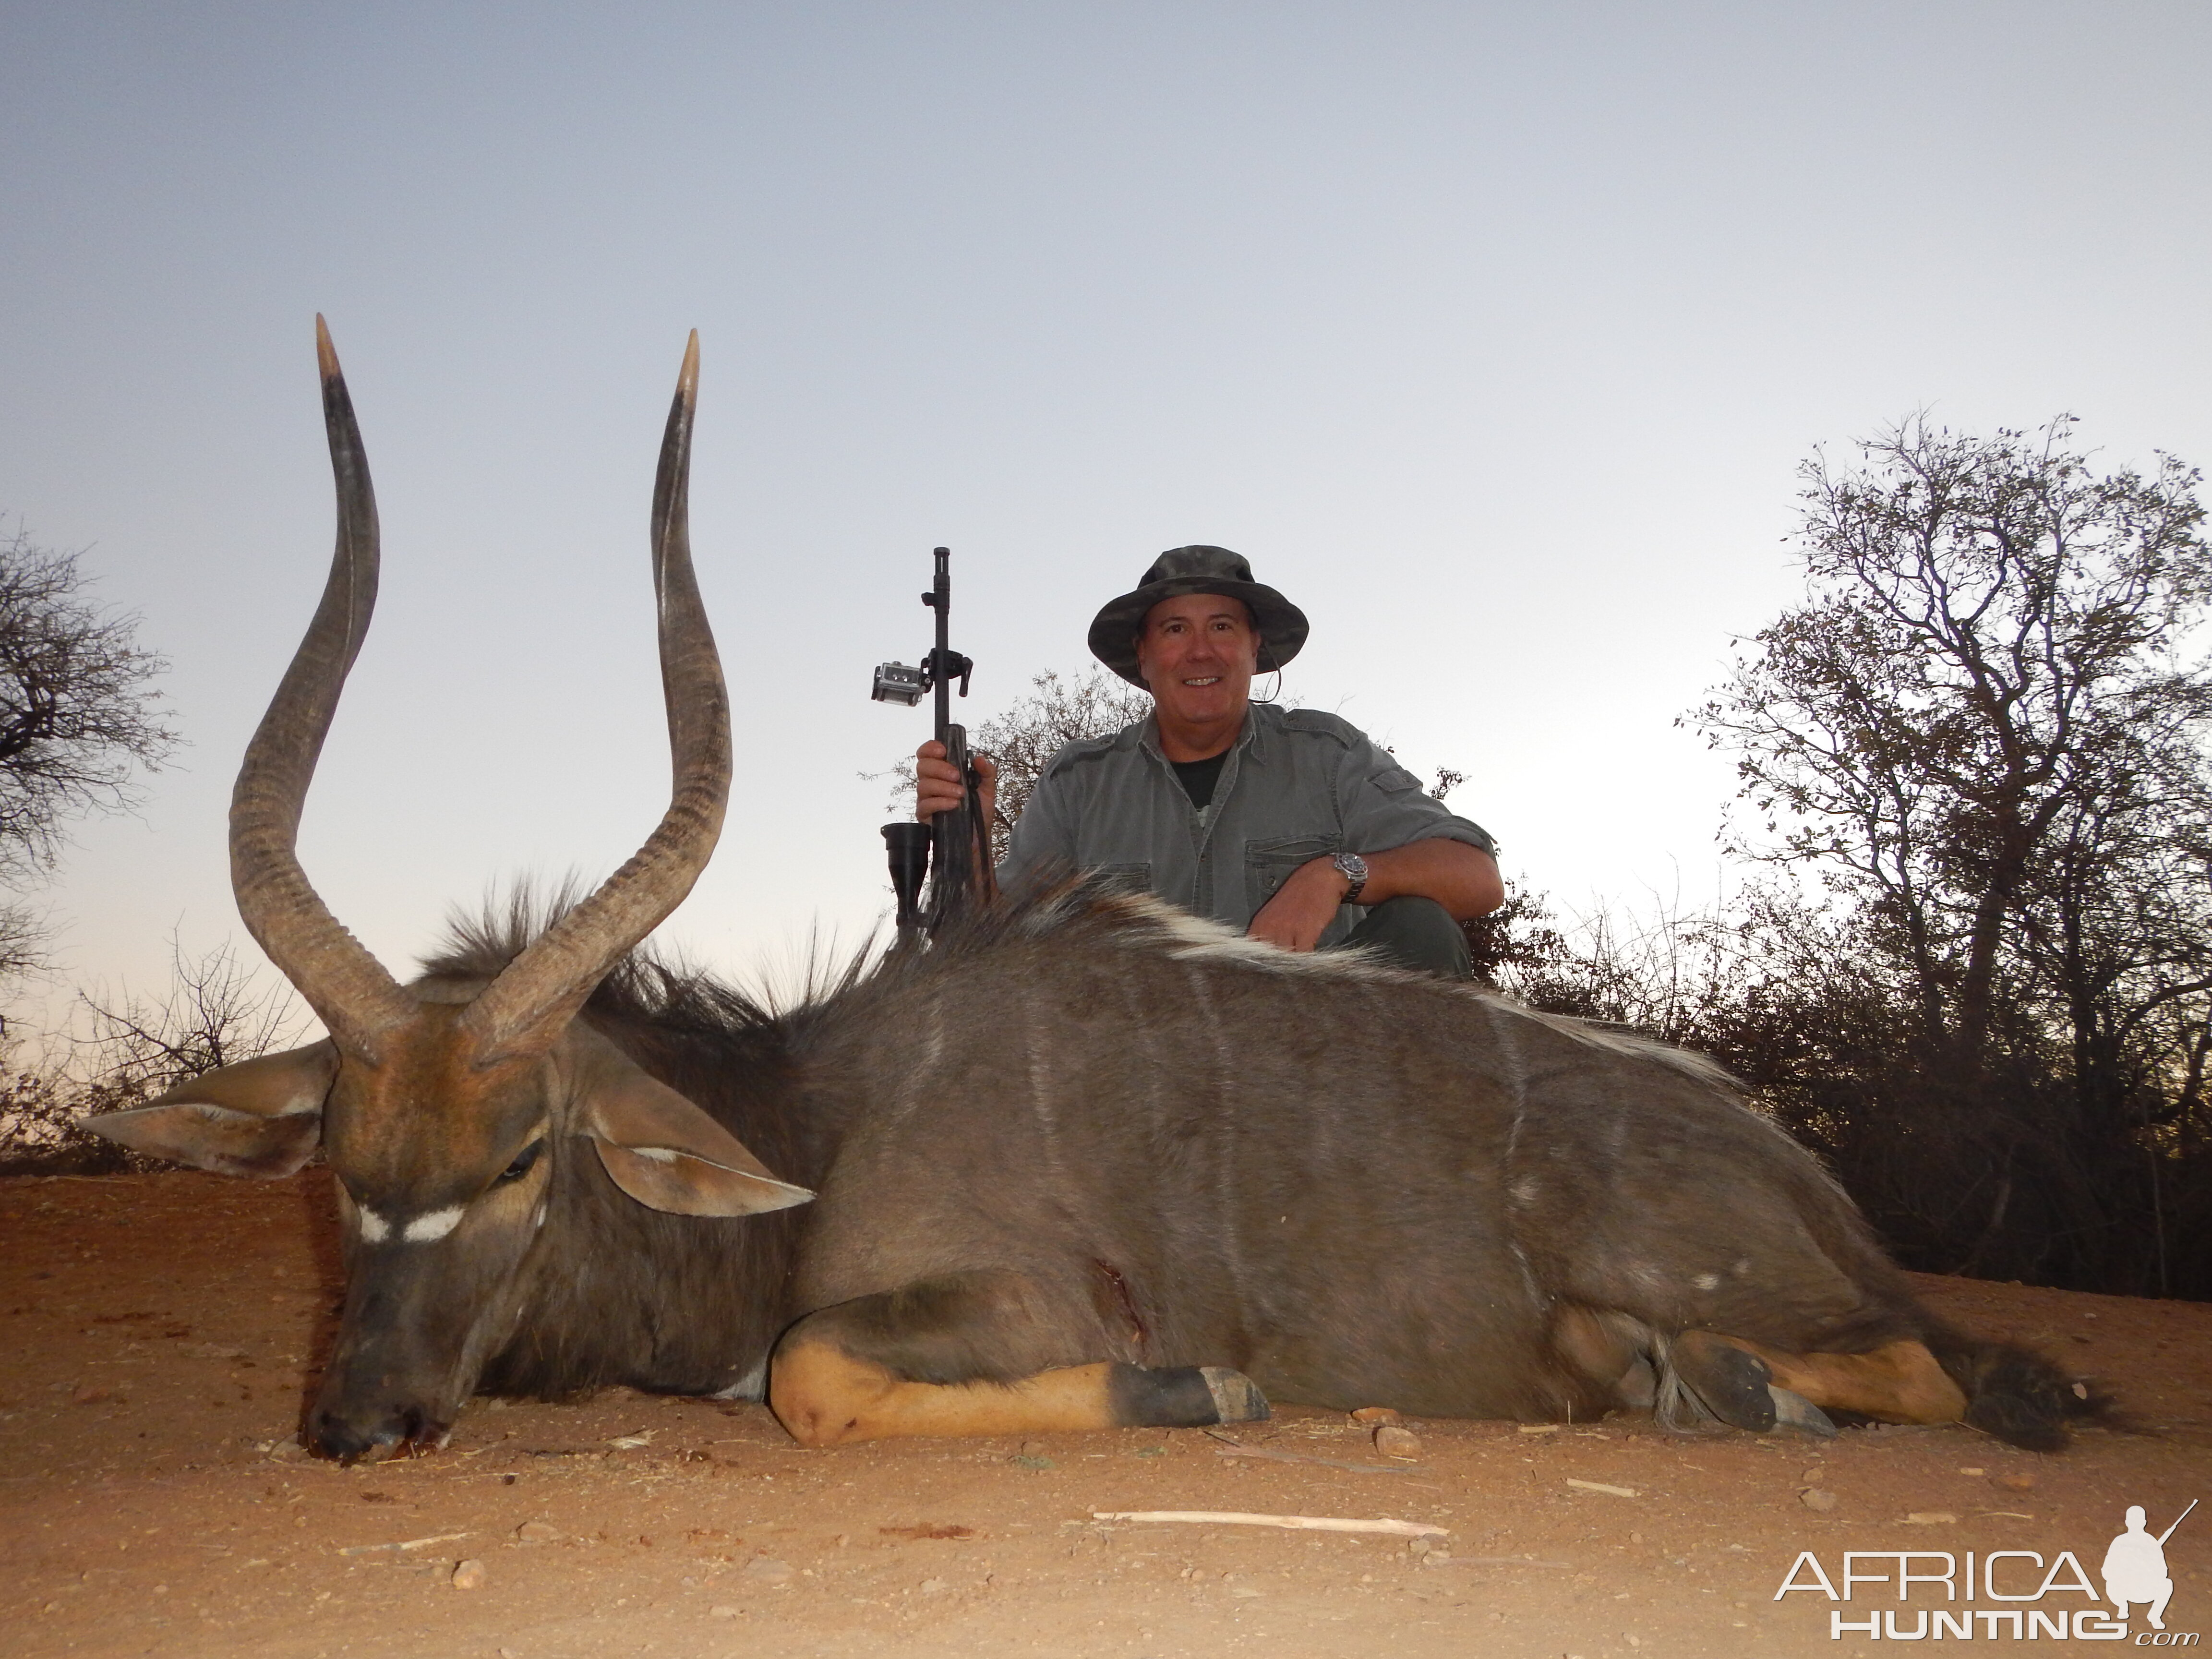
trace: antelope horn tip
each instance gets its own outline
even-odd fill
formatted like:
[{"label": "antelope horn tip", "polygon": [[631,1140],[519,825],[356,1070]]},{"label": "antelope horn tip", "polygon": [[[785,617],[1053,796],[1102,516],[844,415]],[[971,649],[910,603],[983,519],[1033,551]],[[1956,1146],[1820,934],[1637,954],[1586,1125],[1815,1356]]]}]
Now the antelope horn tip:
[{"label": "antelope horn tip", "polygon": [[317,347],[320,375],[326,380],[340,377],[341,372],[335,349],[324,316],[318,312],[316,318]]},{"label": "antelope horn tip", "polygon": [[694,405],[696,399],[699,352],[699,339],[697,329],[690,330],[679,376],[678,390],[687,406]]}]

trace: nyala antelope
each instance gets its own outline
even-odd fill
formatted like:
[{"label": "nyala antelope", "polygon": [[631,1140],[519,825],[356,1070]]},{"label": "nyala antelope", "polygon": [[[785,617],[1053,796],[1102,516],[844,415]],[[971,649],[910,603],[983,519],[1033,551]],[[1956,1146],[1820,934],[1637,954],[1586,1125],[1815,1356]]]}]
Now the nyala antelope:
[{"label": "nyala antelope", "polygon": [[1922,1308],[1840,1189],[1701,1058],[1526,1009],[1496,995],[1340,957],[1292,955],[1081,878],[985,906],[923,949],[855,963],[804,1006],[779,1012],[635,951],[689,891],[718,838],[732,770],[726,694],[690,559],[686,507],[697,339],[687,349],[659,460],[650,537],[675,784],[667,813],[637,855],[581,901],[470,927],[410,985],[399,985],[323,906],[295,859],[295,832],[316,760],[370,616],[379,574],[378,521],[359,430],[335,354],[318,319],[324,409],[337,485],[337,545],[320,607],[243,760],[230,813],[232,878],[245,923],[327,1027],[325,1041],[219,1070],[90,1125],[129,1146],[225,1173],[281,1178],[321,1153],[336,1178],[349,1278],[340,1334],[304,1428],[310,1446],[343,1460],[442,1443],[472,1395],[555,1396],[595,1385],[761,1399],[799,1442],[1239,1422],[1267,1415],[1267,1401],[1551,1421],[1642,1408],[1673,1426],[1828,1431],[1838,1417],[1972,1425],[2020,1446],[2053,1449],[2094,1401],[2039,1357],[1956,1334]]}]

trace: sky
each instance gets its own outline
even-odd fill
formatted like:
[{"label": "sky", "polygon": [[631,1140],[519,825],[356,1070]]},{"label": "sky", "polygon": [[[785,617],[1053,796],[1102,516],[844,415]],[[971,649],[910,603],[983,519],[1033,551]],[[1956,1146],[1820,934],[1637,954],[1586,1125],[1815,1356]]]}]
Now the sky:
[{"label": "sky", "polygon": [[1725,675],[1731,650],[1802,591],[1790,546],[1801,461],[1920,410],[1953,428],[2033,428],[2064,411],[2110,465],[2212,458],[2210,10],[2192,3],[1635,4],[951,3],[40,5],[0,0],[0,515],[82,563],[170,665],[160,684],[185,743],[128,816],[86,822],[46,890],[58,974],[20,993],[11,1020],[58,1019],[73,985],[159,990],[173,934],[189,953],[246,941],[228,896],[223,820],[233,771],[325,580],[333,517],[313,368],[313,316],[328,316],[362,423],[384,522],[383,597],[308,799],[301,855],[326,902],[398,972],[434,944],[447,913],[521,875],[605,874],[647,836],[667,798],[645,531],[657,441],[688,330],[702,340],[692,534],[738,715],[732,816],[714,865],[661,939],[739,976],[783,974],[821,938],[855,945],[884,914],[883,769],[927,735],[927,714],[868,702],[870,667],[926,649],[930,547],[954,548],[956,643],[978,662],[967,721],[980,725],[1046,671],[1080,672],[1089,618],[1170,545],[1231,546],[1313,619],[1282,695],[1345,714],[1418,769],[1465,773],[1451,804],[1498,836],[1507,876],[1570,910],[1701,900],[1719,884],[1731,765],[1677,719]]}]

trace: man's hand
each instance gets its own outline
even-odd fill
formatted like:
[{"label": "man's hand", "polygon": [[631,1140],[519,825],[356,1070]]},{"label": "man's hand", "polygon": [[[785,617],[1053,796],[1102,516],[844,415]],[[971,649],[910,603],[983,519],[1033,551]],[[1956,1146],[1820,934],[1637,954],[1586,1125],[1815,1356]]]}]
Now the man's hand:
[{"label": "man's hand", "polygon": [[[964,781],[955,767],[946,759],[944,745],[932,739],[919,746],[916,757],[917,798],[915,817],[925,823],[941,811],[957,809],[964,800]],[[977,752],[971,756],[980,777],[978,797],[982,817],[987,828],[994,819],[996,766],[988,756]]]},{"label": "man's hand", "polygon": [[1250,936],[1294,951],[1310,951],[1336,915],[1350,882],[1325,855],[1309,861],[1293,872],[1254,918],[1248,931]]}]

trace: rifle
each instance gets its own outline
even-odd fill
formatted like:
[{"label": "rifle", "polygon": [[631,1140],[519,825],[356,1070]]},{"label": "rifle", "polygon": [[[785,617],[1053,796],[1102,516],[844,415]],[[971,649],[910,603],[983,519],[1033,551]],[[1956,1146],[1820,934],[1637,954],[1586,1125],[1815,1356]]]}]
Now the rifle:
[{"label": "rifle", "polygon": [[[891,881],[897,901],[896,925],[901,943],[910,943],[922,929],[933,934],[977,898],[977,887],[989,884],[989,826],[984,823],[979,799],[981,776],[969,752],[964,726],[951,721],[951,685],[957,678],[961,697],[968,696],[973,660],[950,648],[949,619],[951,600],[948,548],[934,548],[933,588],[922,593],[921,601],[935,613],[935,642],[919,669],[896,661],[880,664],[874,672],[871,698],[915,707],[925,692],[934,691],[934,736],[965,781],[963,805],[936,815],[928,823],[904,820],[883,826]],[[927,907],[919,902],[925,874],[930,882]]]}]

